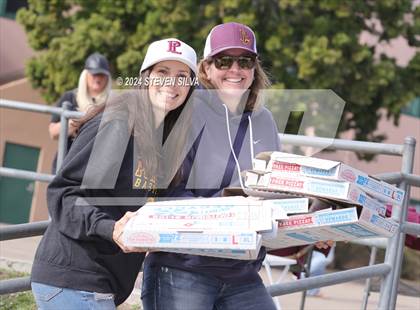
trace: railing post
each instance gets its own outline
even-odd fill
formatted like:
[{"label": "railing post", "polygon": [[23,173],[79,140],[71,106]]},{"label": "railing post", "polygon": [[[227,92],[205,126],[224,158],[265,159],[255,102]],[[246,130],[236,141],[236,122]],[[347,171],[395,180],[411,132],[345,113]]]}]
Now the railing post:
[{"label": "railing post", "polygon": [[[60,131],[58,147],[57,162],[56,171],[58,171],[61,167],[64,157],[65,156],[67,151],[68,131],[68,120],[64,113],[62,113],[60,119],[60,125],[61,123]],[[63,112],[70,109],[71,103],[67,101],[66,100],[63,104],[62,109],[63,107]]]},{"label": "railing post", "polygon": [[[368,278],[366,281],[365,288],[365,292],[362,304],[362,310],[366,310],[367,309],[368,299],[370,295],[371,285],[371,278]],[[371,253],[369,262],[369,266],[371,266],[375,264],[377,251],[377,247],[373,246],[372,248],[371,246]]]},{"label": "railing post", "polygon": [[[388,275],[386,275],[381,285],[381,290],[378,308],[381,309],[395,309],[398,287],[399,280],[403,255],[405,236],[400,227],[398,232],[392,237],[389,240],[385,258],[385,263],[394,267]],[[414,137],[406,137],[404,141],[404,146],[403,150],[401,172],[404,173],[412,173],[414,160],[415,147],[416,141]],[[406,221],[408,204],[410,193],[410,186],[406,181],[402,181],[399,186],[406,193],[402,206],[393,206],[392,214],[392,218],[402,224]]]},{"label": "railing post", "polygon": [[[390,306],[395,310],[399,283],[402,265],[405,243],[405,237],[406,237],[404,232],[399,232],[399,238],[395,268],[393,272],[393,285],[391,293],[390,302]],[[413,173],[413,170],[415,154],[416,139],[413,137],[406,137],[404,143],[404,149],[402,159],[402,174],[409,174]],[[408,210],[410,194],[411,185],[405,180],[398,186],[407,193],[404,202],[401,217],[402,221],[401,222],[402,224],[406,223]]]},{"label": "railing post", "polygon": [[[313,246],[308,253],[307,256],[307,261],[305,270],[305,278],[309,278],[311,275],[311,271],[310,271],[312,263],[313,250]],[[301,295],[300,310],[304,310],[305,306],[306,298],[307,294],[307,290],[303,290]]]}]

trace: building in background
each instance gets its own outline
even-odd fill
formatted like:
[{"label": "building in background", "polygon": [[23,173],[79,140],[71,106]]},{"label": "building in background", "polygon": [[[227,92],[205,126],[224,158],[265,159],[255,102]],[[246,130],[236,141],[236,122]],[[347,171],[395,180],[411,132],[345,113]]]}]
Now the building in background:
[{"label": "building in background", "polygon": [[[50,173],[51,163],[57,148],[57,143],[49,138],[48,127],[51,115],[0,108],[0,166],[46,173]],[[27,5],[27,1],[13,0],[0,0],[0,98],[40,104],[45,104],[38,90],[34,90],[29,82],[24,76],[24,64],[35,52],[28,46],[25,32],[21,26],[14,20],[17,9]],[[45,196],[47,184],[43,183],[4,177],[0,177],[0,222],[11,223],[21,223],[48,219],[48,215]],[[386,133],[387,137],[384,143],[402,144],[406,136],[412,135],[417,139],[416,154],[420,153],[420,99],[416,98],[402,113],[399,127],[394,126],[392,122],[383,117],[378,125],[378,133]],[[340,152],[321,154],[325,158],[339,160],[372,174],[400,171],[401,157],[380,155],[370,162],[359,161],[353,152]],[[386,46],[381,46],[377,49],[378,53],[385,53],[395,58],[400,65],[405,65],[414,54],[412,49],[408,48],[406,42],[397,39]],[[413,188],[411,192],[412,199],[411,204],[420,204],[420,188]],[[414,169],[414,173],[420,176],[420,164],[417,154]],[[352,132],[345,132],[341,138],[351,140],[354,136]],[[374,38],[364,37],[363,33],[361,37],[368,44],[375,44]]]},{"label": "building in background", "polygon": [[[385,116],[385,111],[383,111],[383,115],[381,119],[378,123],[377,133],[385,133],[387,137],[384,143],[397,144],[403,144],[406,136],[413,136],[416,140],[416,147],[413,173],[420,176],[420,164],[419,160],[420,148],[420,98],[415,98],[403,112],[399,121],[399,127],[396,127],[391,120],[387,120]],[[402,161],[400,156],[378,155],[371,162],[363,161],[358,159],[355,153],[347,151],[338,151],[333,153],[322,153],[319,157],[335,160],[342,161],[351,166],[355,167],[372,175],[388,172],[400,172]],[[410,194],[411,199],[409,204],[416,207],[420,213],[420,188],[412,186]],[[342,134],[341,138],[352,140],[355,135],[351,130]]]},{"label": "building in background", "polygon": [[[408,104],[402,111],[398,127],[394,125],[392,121],[386,119],[386,110],[382,111],[382,115],[381,119],[378,123],[377,133],[385,134],[387,137],[384,143],[397,144],[403,144],[405,136],[413,136],[416,140],[416,147],[413,174],[420,175],[420,164],[419,160],[420,148],[420,99],[418,96]],[[379,57],[382,54],[394,59],[399,66],[406,66],[419,50],[408,45],[406,40],[401,36],[393,39],[386,43],[378,43],[378,38],[366,32],[362,32],[360,36],[360,42],[371,46],[375,46],[375,57]],[[326,157],[343,161],[350,165],[358,168],[371,174],[377,174],[385,172],[398,172],[401,168],[401,157],[382,155],[376,156],[374,160],[369,162],[358,160],[357,156],[351,152],[336,152],[332,154],[325,154]],[[416,187],[411,187],[411,198],[410,205],[415,206],[420,214],[420,188]],[[350,131],[342,135],[342,139],[354,139],[354,133]],[[376,24],[376,29],[382,29],[377,20],[373,19],[369,22]]]},{"label": "building in background", "polygon": [[[0,108],[0,166],[46,173],[50,173],[51,162],[57,148],[57,143],[49,138],[48,126],[51,115]],[[27,5],[26,1],[10,1],[0,0],[0,98],[40,104],[45,104],[38,90],[34,90],[29,82],[24,76],[24,69],[25,63],[34,53],[27,43],[26,35],[22,27],[14,19],[17,9]],[[0,222],[11,223],[21,223],[32,221],[44,220],[48,218],[46,203],[46,188],[47,184],[43,183],[6,177],[0,177]]]}]

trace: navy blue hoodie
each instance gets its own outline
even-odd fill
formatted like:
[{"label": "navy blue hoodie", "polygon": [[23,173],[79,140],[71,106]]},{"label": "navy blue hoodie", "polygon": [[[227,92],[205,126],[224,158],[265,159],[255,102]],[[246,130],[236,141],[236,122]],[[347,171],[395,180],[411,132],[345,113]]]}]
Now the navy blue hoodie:
[{"label": "navy blue hoodie", "polygon": [[[132,290],[144,257],[144,253],[123,253],[113,240],[112,236],[115,223],[128,211],[136,211],[145,201],[150,193],[146,190],[138,189],[133,185],[136,178],[133,160],[134,141],[129,133],[126,121],[113,120],[100,127],[102,116],[101,113],[81,127],[80,131],[55,178],[48,187],[47,195],[48,209],[52,220],[37,249],[31,273],[31,281],[61,287],[92,292],[115,294],[115,305],[120,304],[128,297]],[[116,172],[115,185],[105,188],[86,188],[86,182],[97,182],[104,178],[110,171]],[[91,173],[91,180],[87,180],[87,170],[93,167],[98,169]],[[91,155],[95,150],[99,153],[95,161],[90,162]],[[104,142],[99,149],[94,147],[99,140]],[[115,156],[116,152],[123,156]]]},{"label": "navy blue hoodie", "polygon": [[[241,171],[252,168],[252,157],[260,152],[279,150],[280,146],[277,127],[271,112],[264,107],[260,107],[253,111],[234,114],[227,110],[215,92],[216,91],[200,90],[195,92],[193,100],[194,107],[191,136],[194,143],[182,166],[183,178],[180,185],[168,191],[170,197],[211,197],[220,196],[222,189],[231,186],[240,186],[237,166],[230,147],[229,136]],[[182,254],[160,252],[156,253],[151,253],[146,257],[145,264],[152,266],[166,266],[204,274],[214,276],[227,283],[245,283],[260,281],[258,273],[265,255],[265,249],[262,247],[257,260],[248,261]]]}]

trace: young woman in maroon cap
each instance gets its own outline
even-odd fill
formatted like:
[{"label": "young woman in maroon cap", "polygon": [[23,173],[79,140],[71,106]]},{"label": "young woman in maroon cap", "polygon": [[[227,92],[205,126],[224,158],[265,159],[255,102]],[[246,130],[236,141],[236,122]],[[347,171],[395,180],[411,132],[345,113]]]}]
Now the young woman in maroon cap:
[{"label": "young woman in maroon cap", "polygon": [[[198,75],[202,89],[196,90],[194,96],[193,126],[191,132],[193,145],[182,167],[183,179],[180,185],[168,191],[168,195],[174,197],[219,197],[223,188],[241,186],[240,171],[252,168],[253,155],[260,152],[279,150],[280,146],[277,127],[272,115],[261,103],[261,91],[269,87],[269,81],[258,59],[255,35],[249,27],[238,23],[226,23],[214,27],[208,35],[204,51],[204,57],[199,64]],[[265,248],[261,248],[257,260],[242,260],[184,254],[157,252],[151,253],[146,257],[143,278],[142,298],[144,310],[156,309],[185,310],[276,309],[258,273],[266,254]]]},{"label": "young woman in maroon cap", "polygon": [[[254,33],[249,27],[236,23],[226,23],[214,27],[207,38],[203,59],[199,64],[199,80],[203,89],[195,91],[192,135],[195,143],[186,160],[183,167],[185,177],[181,186],[171,190],[169,195],[177,197],[209,197],[220,196],[221,190],[226,187],[240,185],[237,166],[241,169],[251,169],[251,160],[253,155],[262,151],[273,151],[279,149],[278,130],[270,112],[262,106],[258,96],[260,91],[269,86],[269,81],[258,60]],[[276,309],[258,273],[265,255],[265,249],[261,249],[257,260],[240,260],[182,254],[159,252],[149,253],[145,261],[142,297],[144,309],[198,310],[229,309]]]}]

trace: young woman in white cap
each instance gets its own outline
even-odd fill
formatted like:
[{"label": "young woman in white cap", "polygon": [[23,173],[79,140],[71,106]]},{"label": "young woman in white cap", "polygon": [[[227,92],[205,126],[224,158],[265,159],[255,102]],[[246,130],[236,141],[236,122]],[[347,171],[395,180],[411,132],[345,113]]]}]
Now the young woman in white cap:
[{"label": "young woman in white cap", "polygon": [[[127,298],[131,292],[144,258],[144,253],[125,253],[131,250],[123,247],[120,240],[123,226],[131,215],[149,198],[154,196],[158,180],[168,168],[161,161],[160,149],[167,136],[180,128],[174,128],[174,122],[185,107],[192,90],[189,85],[157,83],[162,79],[180,79],[196,76],[196,52],[189,46],[178,39],[166,39],[150,44],[139,75],[144,80],[156,78],[156,83],[142,83],[140,89],[126,91],[114,96],[105,104],[93,107],[78,124],[78,134],[60,170],[48,188],[47,197],[51,222],[41,241],[36,253],[31,274],[32,291],[39,309],[113,309]],[[175,132],[178,137],[183,132]],[[176,147],[172,153],[176,154]]]}]

